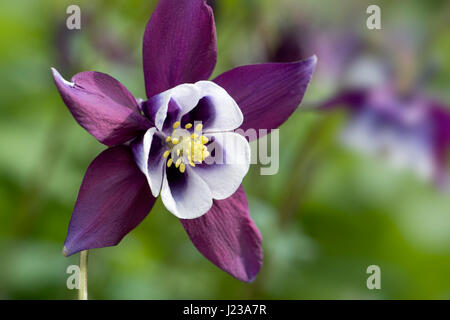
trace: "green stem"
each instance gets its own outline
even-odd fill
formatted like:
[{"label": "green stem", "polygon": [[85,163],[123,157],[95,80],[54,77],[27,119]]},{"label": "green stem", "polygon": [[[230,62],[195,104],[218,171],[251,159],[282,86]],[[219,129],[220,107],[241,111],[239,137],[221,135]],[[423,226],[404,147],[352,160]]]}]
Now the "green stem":
[{"label": "green stem", "polygon": [[80,252],[80,274],[79,285],[78,300],[88,300],[88,250],[85,250]]}]

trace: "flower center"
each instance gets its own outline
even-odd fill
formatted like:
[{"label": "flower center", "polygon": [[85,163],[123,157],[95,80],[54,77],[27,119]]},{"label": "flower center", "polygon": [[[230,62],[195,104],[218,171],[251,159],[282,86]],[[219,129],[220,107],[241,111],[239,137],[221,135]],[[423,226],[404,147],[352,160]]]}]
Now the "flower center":
[{"label": "flower center", "polygon": [[181,173],[185,172],[187,163],[194,168],[196,164],[202,163],[205,158],[209,156],[209,153],[206,145],[209,141],[207,137],[201,135],[203,127],[201,123],[197,124],[194,129],[194,133],[191,134],[188,130],[194,126],[190,123],[186,123],[185,129],[180,128],[180,122],[178,121],[173,124],[173,130],[171,135],[166,138],[166,141],[168,149],[164,152],[163,157],[168,158],[167,163],[167,167],[171,167],[175,163],[175,167],[179,169]]}]

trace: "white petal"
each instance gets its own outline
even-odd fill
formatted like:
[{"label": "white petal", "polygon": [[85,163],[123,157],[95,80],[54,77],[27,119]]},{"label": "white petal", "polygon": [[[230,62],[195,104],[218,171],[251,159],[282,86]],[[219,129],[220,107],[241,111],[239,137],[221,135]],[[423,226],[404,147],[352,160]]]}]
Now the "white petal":
[{"label": "white petal", "polygon": [[[204,132],[230,131],[239,127],[243,121],[243,114],[235,101],[225,90],[213,82],[209,81],[200,81],[194,84],[182,84],[157,95],[150,99],[153,110],[157,110],[154,118],[155,126],[162,132],[167,117],[170,101],[174,100],[181,109],[177,112],[176,121],[180,121],[182,117],[194,109],[198,104],[201,99],[207,97],[211,103],[210,107],[214,109],[212,118],[208,120],[208,125],[204,128]],[[205,119],[191,119],[191,121],[200,121]]]},{"label": "white petal", "polygon": [[177,217],[183,219],[194,219],[199,217],[208,212],[212,206],[212,195],[207,185],[194,171],[187,167],[184,173],[177,172],[182,181],[174,181],[174,178],[169,180],[167,171],[172,170],[179,170],[171,166],[171,168],[167,168],[164,178],[161,193],[161,198],[166,208]]},{"label": "white petal", "polygon": [[204,131],[207,132],[228,131],[236,129],[243,123],[243,114],[236,102],[224,89],[213,82],[209,81],[200,81],[194,84],[199,88],[201,97],[208,97],[211,99],[212,105],[215,109],[215,116]]},{"label": "white petal", "polygon": [[[155,135],[156,129],[155,127],[148,129],[143,138],[142,141],[132,146],[134,157],[137,164],[141,171],[145,174],[153,196],[157,197],[161,189],[166,159],[162,156],[165,150],[163,146],[157,147],[155,139],[161,139]],[[154,142],[153,146],[156,150],[151,150],[152,144]]]},{"label": "white petal", "polygon": [[201,98],[201,94],[198,87],[193,84],[182,84],[160,94],[153,98],[156,101],[158,110],[155,117],[155,124],[158,130],[162,131],[163,126],[166,119],[169,103],[171,99],[175,100],[181,109],[178,116],[178,120],[182,118],[180,117],[193,109],[198,103]]},{"label": "white petal", "polygon": [[219,200],[229,198],[238,188],[249,169],[250,163],[250,155],[251,153],[249,144],[245,138],[239,134],[230,132],[220,133],[210,134],[214,137],[214,141],[209,146],[209,150],[214,144],[215,148],[215,156],[205,159],[206,164],[192,168],[206,183],[211,191],[212,197]]}]

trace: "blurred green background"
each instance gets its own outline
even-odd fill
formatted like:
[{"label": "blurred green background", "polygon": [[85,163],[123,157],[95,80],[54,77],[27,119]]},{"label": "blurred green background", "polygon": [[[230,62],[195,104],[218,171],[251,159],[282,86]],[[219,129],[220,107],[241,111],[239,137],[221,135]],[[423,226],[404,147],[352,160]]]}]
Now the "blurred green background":
[{"label": "blurred green background", "polygon": [[[244,181],[249,199],[251,214],[262,233],[265,257],[261,272],[253,284],[241,283],[212,265],[194,248],[177,219],[166,211],[159,200],[149,216],[116,247],[90,251],[89,293],[92,299],[450,299],[450,197],[408,171],[395,171],[382,162],[344,148],[336,138],[346,116],[342,114],[317,114],[307,110],[297,112],[281,127],[280,170],[276,176],[260,176],[258,166],[253,166]],[[77,293],[66,288],[66,267],[77,263],[78,255],[66,259],[61,253],[71,213],[84,172],[91,161],[104,147],[77,124],[64,105],[52,81],[50,67],[56,67],[67,80],[77,72],[92,70],[108,73],[126,85],[136,97],[145,97],[141,52],[144,27],[156,4],[156,0],[99,1],[49,0],[1,1],[0,9],[0,299],[74,299]],[[450,99],[450,34],[448,1],[373,1],[382,7],[382,31],[370,31],[365,28],[366,9],[370,2],[355,0],[337,1],[287,0],[215,0],[219,55],[215,75],[238,65],[268,61],[271,49],[279,45],[281,29],[291,23],[313,24],[320,30],[357,30],[363,39],[383,39],[400,25],[410,34],[423,33],[428,40],[426,47],[422,46],[414,65],[421,66],[426,59],[436,59],[441,63],[437,76],[426,84],[426,90],[448,103]],[[305,106],[330,97],[333,87],[314,77],[304,99]],[[82,12],[82,27],[80,31],[68,31],[65,26],[67,5],[78,4]],[[366,268],[373,264],[381,266],[381,290],[368,290]]]}]

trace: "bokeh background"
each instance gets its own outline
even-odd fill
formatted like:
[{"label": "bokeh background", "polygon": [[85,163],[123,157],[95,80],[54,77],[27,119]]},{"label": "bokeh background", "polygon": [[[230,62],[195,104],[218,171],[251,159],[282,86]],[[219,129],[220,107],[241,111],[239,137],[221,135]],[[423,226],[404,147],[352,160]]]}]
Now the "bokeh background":
[{"label": "bokeh background", "polygon": [[[304,99],[303,106],[280,129],[280,170],[276,176],[260,176],[258,166],[253,166],[244,181],[253,218],[262,232],[265,257],[261,272],[253,284],[241,283],[215,267],[194,248],[177,219],[166,211],[159,200],[150,215],[116,247],[90,251],[89,294],[94,299],[450,299],[450,197],[446,190],[408,170],[398,170],[379,157],[365,154],[343,144],[339,137],[348,120],[347,112],[317,112],[314,107],[338,93],[361,56],[378,66],[363,74],[366,81],[387,81],[385,77],[395,77],[401,85],[417,88],[446,105],[450,105],[450,9],[448,1],[407,1],[312,0],[216,0],[214,4],[218,36],[219,58],[214,76],[237,65],[270,61],[298,60],[316,53],[319,57],[318,68]],[[50,67],[54,66],[68,79],[77,72],[92,70],[108,73],[126,85],[136,97],[145,97],[141,58],[142,38],[145,25],[156,4],[157,0],[89,1],[61,0],[26,0],[22,1],[1,1],[0,7],[0,299],[75,299],[77,293],[66,288],[66,267],[77,262],[77,255],[65,259],[61,252],[71,213],[84,172],[91,161],[104,147],[77,125],[64,105],[52,81]],[[82,11],[82,29],[69,32],[65,26],[67,5],[78,4]],[[379,4],[382,15],[382,30],[367,30],[366,23],[368,4]],[[366,268],[373,263],[381,267],[381,290],[368,290]]]}]

